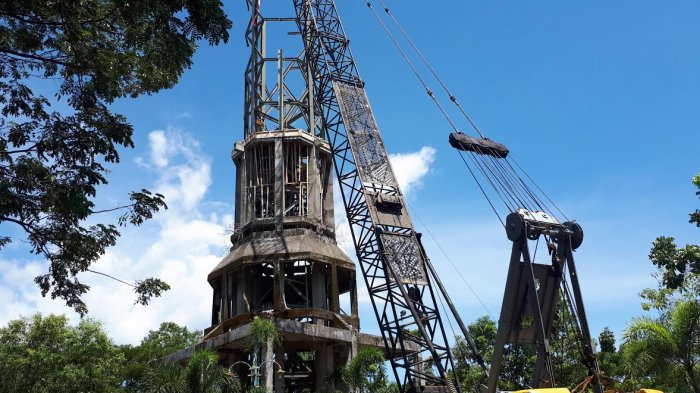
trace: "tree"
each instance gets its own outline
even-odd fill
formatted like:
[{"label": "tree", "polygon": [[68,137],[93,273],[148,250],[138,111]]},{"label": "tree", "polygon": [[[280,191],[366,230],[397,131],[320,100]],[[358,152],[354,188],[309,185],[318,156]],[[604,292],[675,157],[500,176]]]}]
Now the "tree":
[{"label": "tree", "polygon": [[[700,246],[689,244],[683,247],[677,247],[674,237],[666,236],[660,236],[653,242],[649,257],[653,264],[658,268],[659,280],[659,289],[645,289],[641,295],[645,302],[643,306],[647,309],[653,308],[658,309],[668,308],[674,294],[694,298],[700,291]],[[689,222],[700,228],[700,208],[689,214]],[[693,178],[692,182],[697,189],[696,193],[700,198],[700,173]]]},{"label": "tree", "polygon": [[150,331],[142,340],[140,344],[136,346],[127,345],[120,347],[124,354],[126,361],[123,386],[128,391],[138,392],[145,372],[148,367],[149,363],[160,359],[179,350],[192,346],[198,343],[202,333],[198,331],[191,332],[186,327],[182,327],[172,322],[165,322],[160,325],[159,329]]},{"label": "tree", "polygon": [[597,357],[599,368],[604,375],[610,378],[617,383],[621,383],[627,380],[629,376],[623,364],[621,351],[618,351],[616,347],[616,341],[614,333],[607,327],[604,328],[599,335],[598,342],[600,349],[597,354]]},{"label": "tree", "polygon": [[352,391],[361,392],[361,393],[388,392],[389,387],[385,364],[385,359],[382,351],[375,347],[367,347],[358,352],[349,363],[346,368],[346,373],[349,386]]},{"label": "tree", "polygon": [[599,339],[600,351],[602,353],[616,353],[615,341],[615,337],[613,332],[606,325],[603,329],[599,335]]},{"label": "tree", "polygon": [[[77,2],[24,0],[0,0],[0,223],[17,226],[25,236],[31,251],[46,258],[50,264],[48,272],[34,278],[43,295],[60,298],[82,315],[88,311],[80,297],[90,289],[78,277],[81,272],[91,271],[90,267],[120,235],[116,225],[140,225],[166,206],[163,196],[145,190],[130,192],[129,201],[119,206],[98,207],[95,199],[98,187],[107,184],[108,166],[119,162],[119,148],[133,147],[133,128],[122,115],[111,112],[109,105],[119,98],[151,94],[173,86],[191,62],[199,39],[214,44],[227,41],[230,24],[219,0],[185,0],[151,1],[85,0]],[[137,295],[137,303],[144,304],[170,287],[155,277],[131,283]],[[52,97],[36,92],[47,90],[47,86],[58,86]],[[0,235],[0,249],[15,239]],[[115,222],[106,216],[111,212],[120,212]],[[99,223],[100,217],[113,223]]]},{"label": "tree", "polygon": [[65,316],[50,315],[45,317],[37,314],[31,317],[10,321],[6,327],[0,328],[0,391],[9,393],[90,392],[112,392],[118,390],[121,380],[120,375],[125,359],[108,337],[99,323],[89,319],[84,319],[76,326],[70,326]]},{"label": "tree", "polygon": [[218,355],[214,352],[203,350],[195,352],[184,367],[178,364],[169,362],[160,362],[156,363],[146,371],[144,378],[144,393],[239,393],[243,390],[237,377],[228,374],[226,369],[218,365]]},{"label": "tree", "polygon": [[[647,317],[635,318],[626,331],[624,337],[623,354],[625,361],[629,366],[632,375],[637,381],[668,390],[675,391],[686,391],[690,390],[695,393],[700,393],[700,303],[694,300],[682,300],[675,303],[668,319],[653,320]],[[684,378],[673,378],[679,375]]]},{"label": "tree", "polygon": [[[482,391],[481,386],[486,384],[488,378],[473,358],[469,347],[466,341],[461,337],[457,337],[452,352],[455,358],[456,372],[463,389],[475,393],[479,393]],[[497,331],[495,322],[486,316],[483,316],[467,327],[479,351],[487,364],[491,363]]]}]

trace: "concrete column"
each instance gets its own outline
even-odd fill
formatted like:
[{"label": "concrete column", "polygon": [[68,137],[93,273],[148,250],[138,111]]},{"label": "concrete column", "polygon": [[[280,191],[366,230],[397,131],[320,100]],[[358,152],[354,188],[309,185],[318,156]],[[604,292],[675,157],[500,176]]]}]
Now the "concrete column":
[{"label": "concrete column", "polygon": [[[425,371],[425,365],[422,361],[422,355],[418,351],[415,356],[417,357],[418,361],[416,362],[417,366],[417,371],[421,373]],[[419,379],[419,386],[425,386],[425,380],[421,379]]]},{"label": "concrete column", "polygon": [[282,310],[286,309],[286,300],[284,295],[285,291],[284,268],[284,262],[280,261],[275,261],[273,267],[274,265],[274,273],[273,280],[274,284],[273,291],[273,306],[275,310]]},{"label": "concrete column", "polygon": [[214,284],[212,311],[212,325],[215,325],[221,322],[222,295],[222,277],[217,277],[212,283]]},{"label": "concrete column", "polygon": [[235,200],[235,210],[234,227],[240,227],[242,224],[242,220],[244,215],[241,214],[245,203],[244,199],[241,194],[244,184],[244,180],[243,176],[244,172],[241,167],[245,165],[239,160],[233,160],[236,167],[236,171]]},{"label": "concrete column", "polygon": [[246,188],[248,183],[247,174],[247,160],[251,159],[245,150],[241,156],[240,164],[237,168],[239,173],[237,173],[237,192],[240,197],[239,201],[240,201],[238,208],[240,209],[240,214],[237,218],[236,222],[240,224],[241,227],[249,222],[254,217],[253,210],[253,202],[248,200],[249,196]]},{"label": "concrete column", "polygon": [[319,309],[328,309],[327,304],[326,277],[326,272],[325,265],[316,261],[312,267],[312,273],[311,277],[312,285],[312,307]]},{"label": "concrete column", "polygon": [[346,365],[350,363],[352,360],[357,354],[359,349],[358,344],[358,331],[354,330],[353,330],[351,334],[350,352],[347,361]]},{"label": "concrete column", "polygon": [[350,293],[351,309],[351,316],[356,323],[357,324],[353,327],[359,330],[360,328],[359,324],[358,309],[358,297],[357,288],[356,273],[352,272],[351,275],[351,289]]},{"label": "concrete column", "polygon": [[308,160],[308,194],[307,199],[308,213],[308,217],[313,220],[317,220],[321,222],[323,218],[321,200],[322,194],[321,179],[322,179],[317,162],[317,146],[313,145],[308,149],[310,150]]},{"label": "concrete column", "polygon": [[326,173],[321,176],[327,180],[323,186],[322,192],[325,192],[322,203],[323,211],[323,223],[334,230],[335,228],[335,223],[333,199],[334,195],[333,186],[333,172],[332,168],[333,164],[330,159],[330,158],[322,156],[321,159],[325,161],[325,169]]},{"label": "concrete column", "polygon": [[271,392],[273,388],[274,368],[274,354],[273,341],[270,337],[267,342],[266,347],[264,351],[263,358],[264,365],[265,381],[264,385],[267,391]]},{"label": "concrete column", "polygon": [[222,276],[222,307],[220,321],[222,322],[229,317],[229,301],[230,297],[229,284],[229,272],[224,272]]},{"label": "concrete column", "polygon": [[250,312],[250,306],[247,292],[247,288],[246,269],[242,268],[238,274],[237,277],[236,304],[235,315],[238,315]]},{"label": "concrete column", "polygon": [[329,299],[330,309],[332,312],[339,313],[340,311],[339,296],[338,275],[337,268],[336,264],[331,265],[330,290],[330,294]]},{"label": "concrete column", "polygon": [[[285,382],[284,378],[284,374],[279,372],[279,368],[277,373],[275,371],[274,393],[284,393],[284,384]],[[286,370],[284,355],[284,349],[278,348],[275,355],[275,359],[281,368],[282,370]]]},{"label": "concrete column", "polygon": [[316,355],[314,363],[315,379],[315,392],[321,392],[321,390],[325,385],[329,375],[334,370],[333,353],[333,348],[324,342],[317,345]]}]

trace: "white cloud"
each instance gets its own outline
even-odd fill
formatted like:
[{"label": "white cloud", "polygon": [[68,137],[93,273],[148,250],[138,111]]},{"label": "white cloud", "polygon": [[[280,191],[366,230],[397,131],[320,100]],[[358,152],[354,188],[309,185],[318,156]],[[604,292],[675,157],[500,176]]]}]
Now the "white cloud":
[{"label": "white cloud", "polygon": [[186,133],[170,127],[167,131],[155,130],[149,134],[152,163],[161,170],[159,178],[156,182],[156,192],[166,195],[168,204],[171,208],[170,215],[179,215],[184,212],[190,212],[202,202],[204,195],[211,184],[211,159],[199,154],[200,146],[199,142]]},{"label": "white cloud", "polygon": [[[150,156],[146,165],[158,175],[153,189],[165,195],[170,209],[157,215],[155,219],[138,228],[125,228],[117,245],[111,249],[90,268],[129,281],[157,276],[170,284],[172,289],[146,307],[132,304],[136,297],[132,288],[103,276],[88,273],[80,274],[79,279],[92,287],[83,298],[90,310],[89,316],[100,320],[117,343],[136,343],[152,329],[157,329],[161,322],[170,321],[196,329],[207,328],[210,316],[211,291],[206,279],[208,273],[221,259],[221,246],[225,238],[225,221],[231,219],[232,206],[221,203],[203,202],[204,196],[211,183],[211,160],[201,154],[199,143],[188,134],[175,129],[153,131],[149,135]],[[36,312],[47,313],[66,313],[75,322],[79,317],[59,299],[42,298],[32,278],[47,271],[48,265],[44,262],[20,261],[2,261],[3,270],[0,274],[0,296],[5,302],[0,314],[0,325],[21,315],[30,315]]]},{"label": "white cloud", "polygon": [[3,306],[0,310],[0,323],[4,324],[8,321],[17,318],[21,315],[25,316],[29,316],[40,310],[47,313],[60,313],[64,312],[65,308],[60,302],[55,302],[41,296],[39,289],[33,280],[37,276],[46,272],[48,268],[48,264],[36,261],[0,260],[0,263],[3,268],[0,272],[0,299],[3,299]]},{"label": "white cloud", "polygon": [[162,168],[168,164],[167,153],[167,142],[165,134],[162,130],[157,130],[149,133],[149,144],[151,152],[151,160],[157,167]]},{"label": "white cloud", "polygon": [[[408,194],[421,184],[422,180],[430,171],[430,167],[434,161],[436,152],[435,149],[429,146],[425,146],[416,152],[390,154],[389,157],[399,185],[404,194]],[[334,184],[334,209],[336,225],[336,239],[339,247],[354,259],[355,254],[353,241],[347,219],[340,189],[336,181]]]},{"label": "white cloud", "polygon": [[435,159],[436,151],[433,147],[427,146],[423,146],[419,152],[391,154],[389,157],[398,182],[404,194],[408,194],[421,185],[421,181],[429,171],[431,165]]},{"label": "white cloud", "polygon": [[[431,165],[434,161],[436,150],[429,146],[424,146],[419,151],[415,152],[391,154],[389,157],[399,185],[404,194],[408,194],[421,184],[423,178],[429,173]],[[336,180],[334,187],[334,209],[336,225],[336,240],[339,247],[349,256],[354,260],[356,255],[354,246],[339,187]],[[358,283],[358,301],[362,303],[370,303],[369,293],[361,280]]]}]

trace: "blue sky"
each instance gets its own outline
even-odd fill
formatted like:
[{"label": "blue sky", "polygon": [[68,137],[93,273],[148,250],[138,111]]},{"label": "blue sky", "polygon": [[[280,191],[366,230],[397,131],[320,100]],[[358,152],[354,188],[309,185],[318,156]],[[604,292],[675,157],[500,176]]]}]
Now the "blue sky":
[{"label": "blue sky", "polygon": [[[592,331],[596,334],[607,325],[619,336],[631,318],[642,313],[637,292],[655,284],[647,256],[653,239],[661,234],[674,235],[681,244],[698,241],[698,230],[687,223],[687,214],[699,205],[689,179],[700,170],[698,120],[700,97],[700,4],[694,2],[615,1],[567,2],[388,1],[389,5],[486,135],[508,145],[518,161],[568,214],[582,223],[587,237],[576,257]],[[211,295],[205,277],[226,251],[225,227],[232,222],[235,176],[229,156],[233,143],[242,137],[243,71],[249,53],[242,40],[248,15],[243,1],[227,1],[226,9],[234,23],[229,44],[216,47],[202,46],[177,87],[152,96],[116,102],[113,109],[126,115],[135,126],[136,149],[123,151],[121,164],[113,168],[110,186],[103,188],[99,201],[108,207],[124,199],[127,191],[144,187],[164,191],[172,209],[142,228],[125,230],[122,240],[96,267],[129,279],[154,274],[171,281],[174,290],[145,309],[132,305],[130,291],[100,277],[85,277],[94,287],[87,299],[93,316],[103,321],[118,342],[135,342],[165,319],[199,329],[207,327]],[[403,160],[400,168],[411,168],[407,193],[419,232],[429,229],[496,319],[499,312],[510,247],[504,232],[446,138],[450,131],[368,10],[364,1],[338,1],[338,7],[389,153]],[[0,314],[0,322],[35,312],[69,312],[60,303],[40,298],[31,279],[46,267],[17,244],[0,255],[6,269],[0,273],[0,297],[11,300]],[[427,250],[467,322],[486,313],[429,236],[425,237]],[[370,303],[360,303],[363,330],[377,331]],[[264,6],[288,9],[279,2],[265,1]]]}]

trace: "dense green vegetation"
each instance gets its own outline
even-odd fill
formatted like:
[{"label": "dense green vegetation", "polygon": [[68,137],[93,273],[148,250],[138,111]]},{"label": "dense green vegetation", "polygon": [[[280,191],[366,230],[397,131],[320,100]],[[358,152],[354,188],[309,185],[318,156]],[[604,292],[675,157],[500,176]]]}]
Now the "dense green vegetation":
[{"label": "dense green vegetation", "polygon": [[88,319],[82,321],[76,326],[70,326],[65,316],[36,316],[12,321],[0,330],[0,390],[4,392],[76,392],[80,391],[103,392],[116,391],[120,385],[125,362],[124,354],[111,341],[99,323]]},{"label": "dense green vegetation", "polygon": [[[25,241],[32,252],[46,258],[50,264],[49,271],[34,278],[43,294],[62,299],[82,315],[88,311],[82,297],[90,288],[78,279],[120,236],[117,225],[139,225],[166,206],[163,196],[143,189],[124,196],[124,202],[118,206],[97,206],[95,199],[99,187],[108,183],[109,166],[119,162],[119,149],[133,147],[133,128],[124,116],[112,112],[110,106],[115,100],[126,97],[133,98],[172,87],[191,63],[198,41],[205,40],[211,44],[227,41],[231,23],[224,14],[220,0],[183,1],[110,0],[54,1],[27,0],[0,0],[0,223],[17,227],[24,236],[0,235],[0,249],[13,241]],[[137,303],[144,304],[170,287],[155,277],[133,282]],[[55,91],[46,91],[46,86],[56,86]],[[110,217],[110,212],[118,212],[119,217]]]},{"label": "dense green vegetation", "polygon": [[143,393],[242,393],[242,388],[240,382],[236,377],[228,374],[226,369],[218,364],[218,353],[202,350],[194,353],[190,358],[186,366],[168,362],[155,362],[146,371],[141,385]]},{"label": "dense green vegetation", "polygon": [[393,383],[389,383],[384,356],[381,350],[371,347],[361,349],[358,353],[345,367],[338,369],[332,374],[323,390],[324,393],[343,393],[347,392],[368,393],[391,393],[398,392],[398,387]]},{"label": "dense green vegetation", "polygon": [[200,336],[199,332],[192,332],[173,323],[163,323],[158,330],[149,332],[139,345],[115,345],[98,322],[86,318],[75,326],[71,326],[65,316],[50,315],[45,316],[37,315],[10,321],[7,326],[0,328],[0,392],[114,392],[118,391],[141,392],[144,374],[157,359],[196,342]]}]

